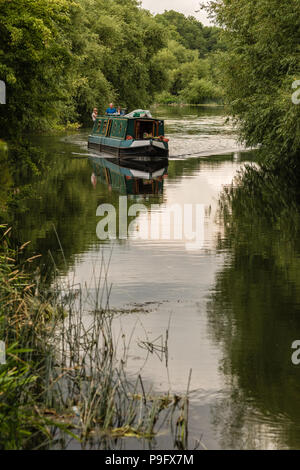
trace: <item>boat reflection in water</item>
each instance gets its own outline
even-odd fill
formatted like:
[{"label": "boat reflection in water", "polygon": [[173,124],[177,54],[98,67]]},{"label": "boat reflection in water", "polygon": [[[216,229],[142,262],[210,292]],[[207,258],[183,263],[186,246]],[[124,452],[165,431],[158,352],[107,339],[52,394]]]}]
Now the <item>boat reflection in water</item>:
[{"label": "boat reflection in water", "polygon": [[140,195],[147,194],[154,195],[163,193],[163,184],[164,180],[167,176],[168,164],[168,158],[164,157],[152,159],[151,157],[139,156],[132,158],[113,158],[106,156],[101,156],[91,155],[89,159],[94,171],[91,177],[91,182],[95,188],[98,181],[108,186],[109,190],[115,190],[125,195]]}]

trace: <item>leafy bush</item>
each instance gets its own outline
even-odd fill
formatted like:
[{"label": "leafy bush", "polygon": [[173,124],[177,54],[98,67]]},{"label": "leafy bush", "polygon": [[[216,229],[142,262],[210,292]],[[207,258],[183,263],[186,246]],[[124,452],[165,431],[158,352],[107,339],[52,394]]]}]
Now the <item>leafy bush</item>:
[{"label": "leafy bush", "polygon": [[179,101],[179,97],[175,95],[173,95],[169,92],[168,91],[164,91],[160,93],[155,95],[155,102],[159,103],[160,104],[169,104],[178,103]]},{"label": "leafy bush", "polygon": [[195,78],[186,88],[182,90],[180,94],[181,100],[187,103],[192,104],[201,104],[214,101],[215,102],[219,102],[222,96],[220,90],[213,84],[209,81],[205,79],[199,79]]}]

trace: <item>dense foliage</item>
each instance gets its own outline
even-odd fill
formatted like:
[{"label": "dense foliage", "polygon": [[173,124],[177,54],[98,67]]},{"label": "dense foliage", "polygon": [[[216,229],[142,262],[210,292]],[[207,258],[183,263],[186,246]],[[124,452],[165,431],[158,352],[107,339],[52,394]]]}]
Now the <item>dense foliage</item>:
[{"label": "dense foliage", "polygon": [[72,53],[64,31],[70,20],[70,12],[71,4],[70,0],[59,0],[55,2],[48,0],[20,0],[14,1],[0,0],[0,78],[6,82],[7,88],[7,105],[0,107],[0,131],[2,136],[28,128],[45,127],[47,123],[53,123],[66,114],[66,109],[71,105],[70,98],[73,92],[73,84],[70,83],[67,69],[71,67],[72,61]]},{"label": "dense foliage", "polygon": [[[139,1],[132,0],[0,0],[0,79],[7,83],[7,106],[0,106],[0,137],[7,137],[20,131],[49,129],[61,124],[65,126],[90,119],[91,110],[95,105],[103,110],[111,100],[126,108],[145,107],[152,103],[156,93],[165,91],[175,102],[181,92],[181,99],[194,103],[215,97],[215,86],[206,79],[211,71],[206,56],[218,49],[218,29],[204,27],[195,19],[171,11],[155,17],[139,6]],[[191,89],[191,96],[186,92]]]},{"label": "dense foliage", "polygon": [[156,15],[157,21],[162,24],[169,32],[171,38],[183,45],[186,49],[197,50],[202,58],[208,53],[218,50],[222,47],[219,40],[219,29],[215,27],[206,27],[194,17],[191,16],[187,17],[183,14],[173,10],[172,10]]},{"label": "dense foliage", "polygon": [[274,154],[296,155],[300,147],[300,106],[292,101],[292,94],[296,91],[291,87],[300,77],[300,4],[298,0],[257,0],[250,2],[246,0],[217,0],[211,2],[210,10],[218,22],[224,29],[224,38],[228,46],[228,53],[224,54],[221,68],[224,72],[224,85],[226,97],[229,105],[229,112],[239,120],[243,139],[250,145],[260,144],[269,151],[274,149]]},{"label": "dense foliage", "polygon": [[205,27],[193,17],[186,17],[181,13],[172,10],[156,16],[158,23],[162,24],[168,32],[168,41],[165,47],[160,50],[154,59],[164,71],[165,77],[163,92],[156,95],[157,102],[166,103],[181,102],[192,104],[204,103],[208,101],[220,101],[222,97],[222,91],[220,85],[218,66],[218,56],[220,52],[224,50],[224,43],[222,44],[220,40],[220,29],[213,27]]}]

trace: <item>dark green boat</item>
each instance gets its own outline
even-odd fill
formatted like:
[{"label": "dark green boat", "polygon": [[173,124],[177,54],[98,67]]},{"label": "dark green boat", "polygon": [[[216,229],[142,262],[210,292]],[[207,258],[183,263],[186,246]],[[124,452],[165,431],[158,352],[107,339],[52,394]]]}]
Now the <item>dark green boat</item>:
[{"label": "dark green boat", "polygon": [[88,147],[120,157],[146,156],[153,157],[168,157],[169,152],[168,145],[168,140],[164,135],[164,121],[162,120],[146,117],[141,113],[131,113],[131,115],[121,116],[101,116],[97,117],[91,134],[88,138]]}]

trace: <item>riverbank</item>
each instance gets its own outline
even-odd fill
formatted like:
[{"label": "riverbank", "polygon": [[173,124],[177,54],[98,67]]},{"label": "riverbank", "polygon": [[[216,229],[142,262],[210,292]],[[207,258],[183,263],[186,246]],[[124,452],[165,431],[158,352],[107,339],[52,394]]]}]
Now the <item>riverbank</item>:
[{"label": "riverbank", "polygon": [[[173,442],[174,448],[187,448],[187,436],[188,395],[181,397],[170,394],[156,395],[147,391],[139,373],[134,380],[127,378],[126,367],[127,346],[124,341],[124,353],[119,357],[116,352],[116,344],[112,332],[113,317],[119,313],[110,311],[106,300],[103,307],[98,300],[85,319],[80,300],[86,295],[84,289],[79,286],[61,286],[57,283],[47,289],[42,285],[39,273],[30,274],[26,266],[34,264],[39,256],[26,257],[27,243],[17,249],[11,249],[9,240],[11,229],[1,225],[0,242],[0,338],[5,344],[5,350],[0,367],[0,448],[5,450],[20,449],[75,448],[109,448],[111,440],[117,441],[125,438],[151,442],[159,430],[165,427],[164,423],[168,418],[174,427]],[[107,284],[107,272],[102,279],[97,279],[100,299]],[[162,352],[167,355],[167,340]]]}]

